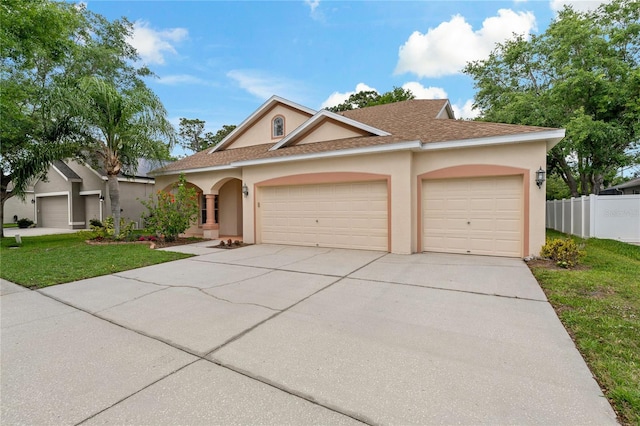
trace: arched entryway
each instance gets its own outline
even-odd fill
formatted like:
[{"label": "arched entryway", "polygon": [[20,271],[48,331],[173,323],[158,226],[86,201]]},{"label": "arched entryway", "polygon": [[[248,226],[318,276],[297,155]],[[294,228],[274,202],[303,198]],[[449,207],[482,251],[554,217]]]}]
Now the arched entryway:
[{"label": "arched entryway", "polygon": [[221,186],[218,193],[219,237],[235,237],[242,236],[243,228],[242,193],[242,182],[238,179],[233,179],[229,180]]},{"label": "arched entryway", "polygon": [[227,178],[219,180],[211,189],[210,194],[205,194],[206,211],[203,215],[205,233],[205,237],[212,238],[225,238],[241,239],[243,231],[243,208],[242,183],[240,179],[234,178]]}]

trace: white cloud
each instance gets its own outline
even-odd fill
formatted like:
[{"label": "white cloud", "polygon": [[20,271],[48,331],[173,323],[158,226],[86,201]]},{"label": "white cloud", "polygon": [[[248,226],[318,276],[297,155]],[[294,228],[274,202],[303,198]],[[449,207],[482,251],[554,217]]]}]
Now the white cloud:
[{"label": "white cloud", "polygon": [[399,49],[399,58],[395,71],[396,75],[411,72],[420,77],[437,77],[459,73],[467,62],[487,58],[497,42],[503,42],[513,37],[513,33],[524,34],[526,38],[536,26],[535,16],[530,12],[518,12],[508,9],[500,9],[497,16],[487,18],[483,22],[481,29],[475,31],[462,15],[453,16],[450,21],[444,22],[435,28],[430,28],[425,34],[415,31]]},{"label": "white cloud", "polygon": [[138,20],[134,23],[133,34],[127,41],[135,48],[144,62],[150,64],[164,64],[165,60],[164,55],[167,53],[176,54],[175,44],[180,42],[188,37],[188,30],[184,28],[174,28],[162,30],[156,30],[150,27],[147,21]]},{"label": "white cloud", "polygon": [[320,4],[320,0],[304,0],[304,3],[309,6],[310,10],[310,15],[312,19],[323,22],[325,18],[324,15],[320,9],[318,8]]},{"label": "white cloud", "polygon": [[288,99],[299,98],[304,89],[302,84],[297,81],[281,77],[272,76],[257,70],[232,70],[227,73],[228,77],[234,80],[243,89],[255,96],[263,100],[267,99],[273,95],[277,95]]},{"label": "white cloud", "polygon": [[320,0],[305,0],[305,4],[306,4],[310,7],[311,13],[314,13],[319,5],[320,4]]},{"label": "white cloud", "polygon": [[358,83],[356,86],[354,91],[344,92],[334,92],[321,104],[320,109],[332,107],[340,104],[344,102],[352,95],[359,92],[364,91],[373,91],[377,92],[376,89],[369,86],[364,83]]},{"label": "white cloud", "polygon": [[550,5],[551,9],[556,12],[562,10],[565,5],[569,5],[576,11],[584,12],[593,10],[597,9],[600,5],[606,3],[608,3],[612,0],[551,0]]},{"label": "white cloud", "polygon": [[452,108],[454,112],[455,117],[459,119],[472,119],[476,118],[480,115],[478,110],[473,110],[473,100],[469,99],[463,105],[457,104],[452,104]]},{"label": "white cloud", "polygon": [[403,83],[402,88],[406,90],[408,89],[412,92],[416,99],[445,99],[448,97],[447,93],[444,89],[437,87],[425,87],[421,84],[417,82],[408,82],[404,84]]}]

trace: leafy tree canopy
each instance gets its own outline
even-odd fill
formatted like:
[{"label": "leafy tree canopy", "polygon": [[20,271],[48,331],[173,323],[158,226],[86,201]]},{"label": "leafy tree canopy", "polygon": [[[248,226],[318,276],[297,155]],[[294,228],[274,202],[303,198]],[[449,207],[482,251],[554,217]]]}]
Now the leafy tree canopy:
[{"label": "leafy tree canopy", "polygon": [[99,15],[90,12],[83,6],[60,1],[44,0],[3,0],[0,4],[0,117],[0,167],[1,175],[0,198],[0,213],[6,200],[12,196],[23,195],[28,186],[44,175],[53,161],[80,155],[87,152],[93,140],[91,130],[87,123],[87,106],[81,84],[88,77],[104,80],[121,91],[131,90],[144,84],[142,78],[151,74],[147,68],[136,65],[139,58],[134,48],[126,42],[134,27],[126,19],[110,21]]},{"label": "leafy tree canopy", "polygon": [[221,141],[232,131],[237,127],[234,125],[223,125],[215,134],[211,132],[204,132],[206,122],[197,118],[195,119],[180,118],[179,129],[179,142],[182,147],[195,153],[217,145]]},{"label": "leafy tree canopy", "polygon": [[351,95],[346,101],[333,107],[327,108],[327,110],[334,112],[338,112],[361,108],[397,102],[407,100],[415,99],[415,97],[409,89],[404,89],[400,87],[394,87],[391,91],[380,94],[375,91],[361,91]]},{"label": "leafy tree canopy", "polygon": [[638,65],[640,58],[640,2],[629,0],[615,0],[590,12],[578,12],[566,6],[543,34],[526,39],[521,36],[497,46],[488,59],[469,63],[463,71],[476,81],[475,107],[482,111],[481,120],[519,124],[566,128],[566,138],[549,153],[548,160],[549,171],[558,174],[568,187],[572,196],[599,192],[605,182],[613,178],[619,168],[638,162],[638,157],[633,152],[638,143],[640,126],[640,72]]}]

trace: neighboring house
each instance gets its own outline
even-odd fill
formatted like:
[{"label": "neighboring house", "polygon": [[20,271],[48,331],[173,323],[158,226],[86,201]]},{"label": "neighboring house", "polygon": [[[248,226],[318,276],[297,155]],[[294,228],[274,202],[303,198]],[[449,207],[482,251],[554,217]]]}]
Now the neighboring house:
[{"label": "neighboring house", "polygon": [[564,137],[564,130],[560,129],[455,120],[448,100],[413,100],[337,113],[313,110],[274,95],[246,119],[218,145],[152,172],[158,189],[168,189],[183,171],[189,183],[195,186],[201,195],[201,219],[187,232],[211,238],[240,234],[246,242],[376,250],[400,253],[431,251],[521,257],[538,254],[545,240],[545,187],[536,185],[536,170],[545,167],[546,153]]},{"label": "neighboring house", "polygon": [[621,184],[608,188],[604,190],[600,191],[599,195],[621,195],[640,194],[640,178],[636,178]]},{"label": "neighboring house", "polygon": [[[5,218],[10,221],[16,216],[30,218],[40,227],[84,229],[89,227],[91,218],[101,220],[111,215],[111,208],[108,190],[106,173],[75,161],[56,161],[50,168],[45,179],[37,181],[27,193],[24,201],[14,196],[5,203]],[[146,174],[159,164],[141,160],[135,176],[126,176],[122,174],[118,177],[120,184],[120,202],[123,218],[136,222],[138,227],[142,227],[142,216],[146,209],[140,201],[145,200],[153,193],[155,180]]]}]

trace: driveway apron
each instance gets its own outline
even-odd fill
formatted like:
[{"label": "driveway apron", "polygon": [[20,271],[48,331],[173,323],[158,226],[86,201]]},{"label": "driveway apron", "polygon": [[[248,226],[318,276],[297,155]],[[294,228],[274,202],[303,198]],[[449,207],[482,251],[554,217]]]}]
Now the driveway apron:
[{"label": "driveway apron", "polygon": [[255,245],[232,250],[198,248],[198,257],[32,291],[2,281],[2,423],[127,424],[345,424],[361,422],[371,424],[616,424],[615,415],[531,273],[521,260],[431,253],[401,256],[377,252],[267,245]]}]

